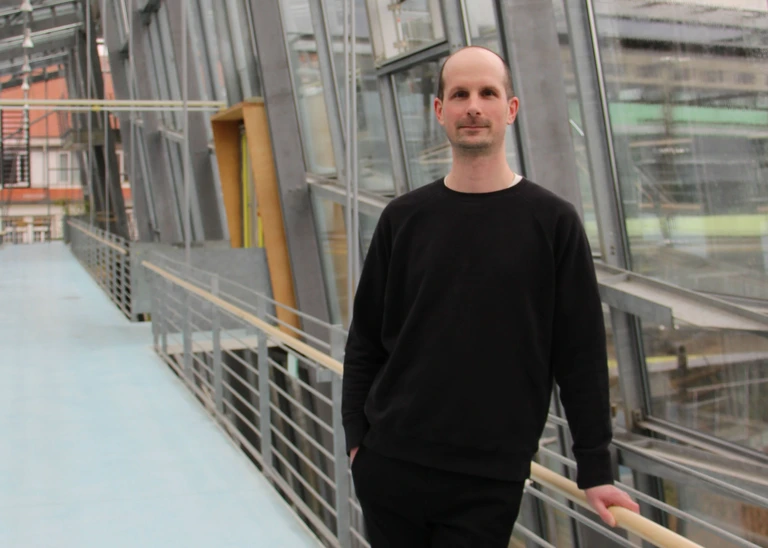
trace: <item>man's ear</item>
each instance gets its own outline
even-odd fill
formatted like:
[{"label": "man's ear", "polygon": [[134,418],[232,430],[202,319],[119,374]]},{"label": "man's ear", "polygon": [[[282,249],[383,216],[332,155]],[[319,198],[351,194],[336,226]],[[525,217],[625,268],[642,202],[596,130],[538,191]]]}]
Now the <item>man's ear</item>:
[{"label": "man's ear", "polygon": [[444,125],[443,114],[443,105],[441,100],[437,96],[434,100],[434,108],[437,119],[440,125]]},{"label": "man's ear", "polygon": [[508,125],[514,123],[519,109],[519,99],[516,97],[512,97],[509,101]]}]

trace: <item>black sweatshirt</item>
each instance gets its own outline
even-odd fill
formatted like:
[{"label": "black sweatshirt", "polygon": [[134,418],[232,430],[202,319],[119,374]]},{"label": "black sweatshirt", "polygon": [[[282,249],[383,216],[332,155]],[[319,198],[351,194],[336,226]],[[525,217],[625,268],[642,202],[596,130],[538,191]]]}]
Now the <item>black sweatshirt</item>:
[{"label": "black sweatshirt", "polygon": [[573,449],[578,465],[578,483],[581,488],[613,483],[608,448],[611,438],[606,343],[602,312],[590,247],[574,206],[525,178],[508,189],[487,193],[461,193],[447,188],[442,179],[392,200],[383,211],[373,236],[357,291],[344,360],[342,412],[348,451],[362,444],[385,455],[433,467],[497,479],[521,481],[526,478],[547,418],[553,384],[556,380],[574,441]]}]

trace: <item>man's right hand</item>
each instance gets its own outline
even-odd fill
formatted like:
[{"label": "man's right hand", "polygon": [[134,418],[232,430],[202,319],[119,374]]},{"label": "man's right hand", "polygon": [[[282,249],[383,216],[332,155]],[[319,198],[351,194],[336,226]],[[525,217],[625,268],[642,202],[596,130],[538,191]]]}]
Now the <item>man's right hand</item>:
[{"label": "man's right hand", "polygon": [[351,448],[350,455],[350,466],[351,466],[359,449],[359,446],[352,449]]}]

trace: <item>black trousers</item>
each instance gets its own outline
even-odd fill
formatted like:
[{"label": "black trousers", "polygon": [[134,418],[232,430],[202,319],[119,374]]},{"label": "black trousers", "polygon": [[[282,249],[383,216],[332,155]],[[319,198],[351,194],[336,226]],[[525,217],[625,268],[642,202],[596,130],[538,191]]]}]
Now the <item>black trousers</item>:
[{"label": "black trousers", "polygon": [[368,536],[373,548],[507,548],[519,509],[525,483],[491,479],[440,470],[386,457],[363,446],[358,452],[352,464],[352,473],[356,492],[362,508]]}]

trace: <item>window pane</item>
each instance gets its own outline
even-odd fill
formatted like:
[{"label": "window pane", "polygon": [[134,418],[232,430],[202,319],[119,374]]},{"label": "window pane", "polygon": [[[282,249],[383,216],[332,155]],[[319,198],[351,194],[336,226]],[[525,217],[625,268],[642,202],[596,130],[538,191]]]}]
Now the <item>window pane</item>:
[{"label": "window pane", "polygon": [[[356,46],[357,78],[357,127],[358,131],[359,183],[360,188],[382,195],[394,195],[394,186],[389,149],[378,87],[371,40],[365,10],[364,0],[356,0],[357,11],[356,26],[357,42]],[[342,111],[346,108],[343,46],[343,0],[336,0],[331,9],[334,16],[329,18],[329,23],[335,67],[337,87],[339,91]]]},{"label": "window pane", "polygon": [[344,209],[340,204],[312,196],[312,201],[321,253],[325,284],[329,302],[331,322],[335,324],[343,324],[346,328],[349,324],[348,309],[347,270],[347,248],[346,227]]},{"label": "window pane", "polygon": [[672,330],[647,322],[643,322],[643,332],[647,368],[651,393],[652,413],[656,416],[701,432],[762,451],[768,450],[768,359],[768,339],[748,332],[709,330],[683,324]]},{"label": "window pane", "polygon": [[310,172],[325,175],[336,174],[336,168],[323,88],[319,66],[319,62],[308,0],[282,0],[285,33],[289,50],[290,66],[295,87],[306,162],[306,169]]},{"label": "window pane", "polygon": [[765,3],[732,3],[732,7],[710,4],[704,9],[692,2],[640,3],[596,2],[597,26],[609,101],[610,115],[634,270],[697,290],[768,300],[768,179],[766,172],[768,101],[765,54],[755,47],[755,29],[768,19]]},{"label": "window pane", "polygon": [[467,2],[467,16],[470,30],[471,44],[486,47],[501,55],[502,53],[501,43],[493,0],[472,0],[472,2]]},{"label": "window pane", "polygon": [[412,0],[397,3],[390,0],[367,0],[369,17],[373,31],[374,45],[377,63],[381,63],[387,60],[424,47],[444,39],[444,32],[442,16],[439,0]]},{"label": "window pane", "polygon": [[69,174],[69,153],[59,153],[58,179],[58,183],[68,183],[70,179]]},{"label": "window pane", "polygon": [[556,17],[556,25],[561,36],[565,38],[561,43],[561,55],[563,66],[565,88],[568,105],[570,130],[576,160],[577,174],[582,202],[585,228],[593,252],[599,254],[601,249],[597,226],[596,213],[592,188],[592,177],[587,154],[587,143],[583,128],[581,109],[575,77],[575,71],[570,49],[563,0],[553,0],[553,5]]},{"label": "window pane", "polygon": [[[408,163],[411,189],[420,187],[446,175],[451,168],[452,156],[450,144],[442,127],[436,119],[433,105],[437,90],[437,77],[444,58],[437,61],[430,61],[396,74],[394,78]],[[516,141],[510,125],[507,130],[506,142],[507,160],[512,170],[519,171],[519,162]]]}]

